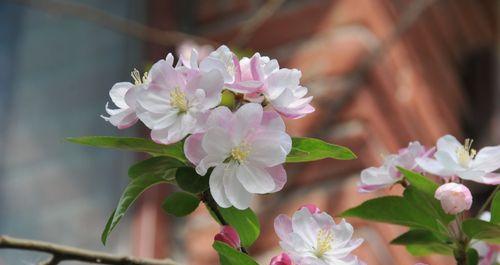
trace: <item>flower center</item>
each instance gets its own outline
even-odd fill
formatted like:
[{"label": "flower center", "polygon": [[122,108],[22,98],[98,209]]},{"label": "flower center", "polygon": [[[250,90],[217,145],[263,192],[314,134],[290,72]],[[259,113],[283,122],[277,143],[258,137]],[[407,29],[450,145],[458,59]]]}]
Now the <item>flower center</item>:
[{"label": "flower center", "polygon": [[464,167],[468,167],[470,162],[474,158],[476,154],[476,150],[471,148],[473,140],[469,139],[466,139],[464,145],[457,148],[456,152],[458,159],[459,164]]},{"label": "flower center", "polygon": [[245,142],[244,142],[239,145],[235,147],[231,150],[231,158],[235,160],[239,163],[242,164],[247,158],[250,152],[250,146]]},{"label": "flower center", "polygon": [[144,73],[141,79],[140,72],[136,69],[134,69],[131,73],[132,79],[133,77],[134,83],[135,85],[139,85],[143,84],[147,82],[148,74],[148,72],[144,72]]},{"label": "flower center", "polygon": [[317,237],[316,247],[315,250],[315,254],[317,257],[321,257],[328,251],[332,249],[331,243],[333,239],[333,234],[330,232],[332,231],[320,229],[318,232]]},{"label": "flower center", "polygon": [[188,109],[188,101],[187,101],[185,93],[181,91],[182,90],[178,87],[176,87],[170,94],[170,99],[171,105],[179,109],[180,112],[186,112]]}]

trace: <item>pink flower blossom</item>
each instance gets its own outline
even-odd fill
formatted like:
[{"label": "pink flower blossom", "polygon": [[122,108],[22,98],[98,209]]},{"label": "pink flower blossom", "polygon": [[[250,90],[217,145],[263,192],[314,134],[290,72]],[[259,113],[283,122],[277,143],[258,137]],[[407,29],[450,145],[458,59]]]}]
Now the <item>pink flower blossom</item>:
[{"label": "pink flower blossom", "polygon": [[398,171],[397,166],[418,172],[424,172],[417,164],[416,159],[418,158],[431,156],[435,149],[427,149],[417,141],[413,142],[410,142],[407,148],[401,149],[397,155],[390,155],[385,158],[384,164],[380,167],[371,167],[366,169],[361,172],[361,180],[359,184],[359,192],[369,192],[390,186],[401,180],[403,178],[402,174]]},{"label": "pink flower blossom", "polygon": [[428,172],[443,177],[452,177],[457,176],[463,179],[491,185],[496,185],[500,184],[500,174],[493,172],[500,168],[500,146],[495,146],[485,147],[477,152],[471,147],[472,141],[467,139],[463,145],[454,137],[450,135],[446,135],[437,140],[437,150],[433,158],[421,158],[417,159],[418,165]]},{"label": "pink flower blossom", "polygon": [[139,95],[138,100],[140,107],[138,115],[142,122],[151,129],[151,136],[154,141],[164,144],[170,144],[181,140],[189,134],[196,133],[204,130],[203,124],[203,120],[209,110],[217,106],[220,102],[223,83],[222,78],[217,71],[212,71],[204,73],[200,72],[187,75],[183,73],[181,69],[175,68],[171,65],[173,60],[161,60],[156,63],[152,67],[149,75],[150,81],[148,89]]},{"label": "pink flower blossom", "polygon": [[271,260],[270,265],[293,265],[291,258],[285,253],[282,253],[277,256],[273,257]]},{"label": "pink flower blossom", "polygon": [[275,231],[280,239],[280,245],[285,252],[291,259],[295,265],[307,265],[311,264],[332,265],[359,265],[364,264],[355,256],[350,253],[364,241],[361,239],[352,239],[353,231],[353,227],[344,220],[336,224],[331,216],[324,212],[311,213],[308,208],[304,207],[296,212],[291,218],[285,215],[279,215],[274,222]]},{"label": "pink flower blossom", "polygon": [[436,190],[435,195],[436,199],[440,200],[442,207],[446,213],[451,214],[457,214],[470,209],[472,202],[472,196],[470,190],[465,186],[461,184],[451,182],[442,185]]},{"label": "pink flower blossom", "polygon": [[186,156],[196,167],[196,171],[201,175],[205,175],[209,168],[214,167],[210,177],[209,185],[211,193],[219,206],[226,208],[232,205],[239,209],[247,209],[254,194],[262,194],[274,192],[281,190],[286,181],[286,173],[282,165],[291,149],[291,138],[285,131],[285,124],[276,112],[264,112],[261,105],[253,103],[248,103],[239,108],[234,114],[226,107],[219,107],[213,110],[208,118],[205,127],[207,132],[190,135],[186,140],[184,147]]},{"label": "pink flower blossom", "polygon": [[236,249],[239,249],[241,246],[241,242],[239,236],[237,232],[233,227],[229,226],[223,226],[221,230],[222,231],[215,235],[214,240],[217,241],[223,242]]}]

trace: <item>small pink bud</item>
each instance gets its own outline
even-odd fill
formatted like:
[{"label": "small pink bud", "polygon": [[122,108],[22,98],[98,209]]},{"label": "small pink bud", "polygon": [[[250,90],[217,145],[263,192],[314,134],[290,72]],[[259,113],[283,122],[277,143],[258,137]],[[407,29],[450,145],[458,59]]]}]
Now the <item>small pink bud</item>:
[{"label": "small pink bud", "polygon": [[236,249],[239,249],[241,246],[241,244],[239,236],[236,230],[230,226],[223,226],[221,230],[222,231],[215,235],[214,240],[217,241],[223,242]]},{"label": "small pink bud", "polygon": [[444,211],[449,214],[455,214],[460,213],[466,210],[469,210],[472,204],[472,196],[470,190],[465,186],[461,184],[451,182],[443,185],[438,188],[435,193],[435,198],[439,200]]},{"label": "small pink bud", "polygon": [[311,214],[313,214],[321,212],[321,211],[316,205],[312,204],[306,204],[304,205],[300,207],[299,206],[299,210],[304,209],[302,208],[307,208]]},{"label": "small pink bud", "polygon": [[285,253],[281,253],[280,255],[276,256],[271,259],[270,265],[292,265],[292,262],[290,257]]}]

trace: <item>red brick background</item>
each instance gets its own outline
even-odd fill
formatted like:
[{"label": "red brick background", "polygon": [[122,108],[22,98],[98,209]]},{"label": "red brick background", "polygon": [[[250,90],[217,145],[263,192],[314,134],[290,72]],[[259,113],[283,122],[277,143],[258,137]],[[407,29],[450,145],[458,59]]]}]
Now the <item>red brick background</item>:
[{"label": "red brick background", "polygon": [[[363,60],[389,38],[406,10],[416,2],[408,0],[298,0],[287,2],[249,37],[247,48],[278,59],[282,67],[297,68],[303,72],[303,81],[316,98],[313,104],[317,107],[317,112],[303,119],[287,121],[290,135],[315,136],[350,147],[360,157],[355,161],[337,161],[329,160],[288,166],[289,180],[283,192],[258,197],[253,207],[260,217],[262,228],[262,235],[250,252],[264,264],[279,251],[272,225],[273,218],[280,213],[290,214],[304,203],[314,203],[334,215],[382,193],[358,194],[356,186],[360,169],[381,163],[381,155],[396,151],[414,139],[428,145],[447,132],[460,137],[470,133],[464,130],[467,114],[477,107],[470,100],[471,96],[480,94],[483,98],[493,98],[494,83],[489,91],[485,86],[467,88],[463,81],[463,70],[468,59],[479,51],[489,51],[494,54],[497,29],[497,2],[493,0],[436,0],[418,19],[375,63],[358,89],[345,84],[345,76],[355,70]],[[178,29],[210,38],[220,43],[230,43],[242,25],[263,1],[242,1],[210,0],[206,1],[151,1],[152,24],[163,28]],[[166,255],[193,265],[217,264],[216,253],[209,247],[218,228],[201,206],[194,215],[183,219],[168,218],[170,222],[162,222],[162,227],[155,230],[161,240],[150,241],[160,249],[145,255],[160,257]],[[367,222],[357,219],[349,219],[356,229],[356,235],[367,240],[355,253],[371,265],[400,265],[413,264],[419,261],[431,264],[452,264],[451,258],[440,256],[414,258],[401,247],[389,245],[390,240],[406,230],[401,227]],[[483,142],[498,141],[498,132],[484,129],[480,135]],[[352,99],[337,112],[338,100],[351,89],[356,89]],[[164,50],[152,47],[152,57],[163,57]],[[389,193],[401,193],[396,186]],[[144,214],[139,214],[136,220],[144,220]],[[479,71],[480,77],[489,75],[484,71]],[[141,238],[140,228],[135,236]]]}]

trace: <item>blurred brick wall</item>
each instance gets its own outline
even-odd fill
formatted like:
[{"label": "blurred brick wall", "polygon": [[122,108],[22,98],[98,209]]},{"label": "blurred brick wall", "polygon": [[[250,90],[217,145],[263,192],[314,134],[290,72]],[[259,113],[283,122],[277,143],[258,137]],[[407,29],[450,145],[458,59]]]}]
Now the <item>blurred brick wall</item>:
[{"label": "blurred brick wall", "polygon": [[[333,112],[339,100],[346,92],[345,76],[350,73],[381,43],[391,35],[403,12],[415,2],[407,0],[311,0],[289,2],[253,33],[247,46],[252,50],[278,59],[282,67],[297,68],[303,72],[303,81],[315,98],[317,112],[303,119],[287,121],[290,135],[316,136],[352,148],[359,157],[356,161],[339,161],[327,160],[305,164],[295,164],[288,167],[289,180],[283,192],[258,197],[253,207],[259,214],[262,226],[262,234],[250,253],[260,258],[261,264],[267,264],[271,256],[278,253],[277,240],[272,225],[274,217],[280,213],[292,214],[303,203],[314,203],[334,215],[382,193],[366,195],[357,193],[356,183],[360,169],[381,163],[381,155],[396,151],[414,139],[428,145],[433,144],[438,137],[446,133],[462,136],[463,116],[471,107],[463,87],[459,70],[467,56],[477,50],[494,48],[497,29],[495,19],[497,6],[495,1],[449,0],[438,1],[425,11],[415,24],[376,62],[352,100],[337,113]],[[211,0],[207,1],[188,1],[183,4],[173,3],[168,10],[154,9],[152,15],[170,25],[172,16],[177,18],[178,28],[208,37],[222,43],[229,43],[237,35],[239,26],[261,5],[261,1],[241,1]],[[169,235],[172,242],[169,253],[174,257],[194,265],[218,264],[216,254],[210,247],[218,228],[202,206],[195,214],[185,219],[171,219],[169,228],[161,231]],[[408,254],[404,248],[389,245],[390,240],[406,230],[401,227],[367,222],[357,219],[350,219],[359,236],[367,240],[355,253],[371,265],[399,265],[414,264],[418,261],[434,264],[453,264],[449,258],[441,256],[419,259]],[[187,13],[195,19],[187,21],[179,18]],[[397,194],[401,191],[396,187],[389,192]]]}]

